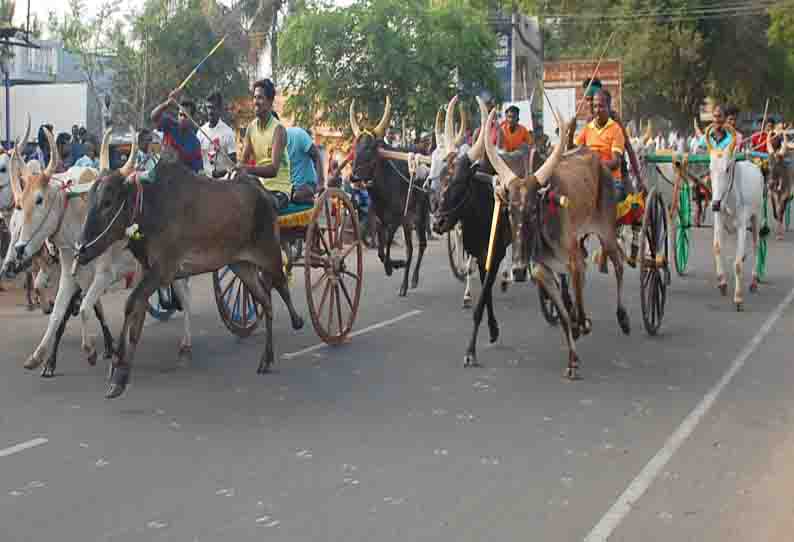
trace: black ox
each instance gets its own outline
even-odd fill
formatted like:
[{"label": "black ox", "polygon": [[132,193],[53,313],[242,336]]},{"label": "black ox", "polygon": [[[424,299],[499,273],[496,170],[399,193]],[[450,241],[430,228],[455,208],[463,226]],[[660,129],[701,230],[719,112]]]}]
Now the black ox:
[{"label": "black ox", "polygon": [[[377,229],[378,255],[383,264],[387,276],[391,276],[394,269],[405,268],[399,295],[406,296],[413,254],[413,243],[412,232],[416,230],[419,241],[419,251],[411,282],[411,288],[416,288],[419,281],[419,272],[423,256],[426,250],[430,203],[429,196],[421,187],[421,182],[412,184],[405,153],[399,153],[385,144],[383,138],[390,119],[390,101],[387,96],[384,113],[378,125],[371,132],[359,129],[355,113],[355,101],[350,104],[350,122],[356,141],[352,180],[367,180],[367,189],[371,198],[370,213],[376,217],[379,224]],[[390,252],[395,233],[401,225],[403,229],[406,251],[406,260],[392,260]]]}]

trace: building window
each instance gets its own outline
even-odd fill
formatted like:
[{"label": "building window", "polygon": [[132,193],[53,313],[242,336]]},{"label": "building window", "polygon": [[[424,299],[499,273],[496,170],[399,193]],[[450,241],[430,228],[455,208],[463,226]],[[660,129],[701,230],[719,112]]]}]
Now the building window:
[{"label": "building window", "polygon": [[54,48],[43,48],[39,49],[27,49],[28,54],[27,71],[34,73],[47,74],[53,74],[55,71],[55,64],[54,60],[56,52]]}]

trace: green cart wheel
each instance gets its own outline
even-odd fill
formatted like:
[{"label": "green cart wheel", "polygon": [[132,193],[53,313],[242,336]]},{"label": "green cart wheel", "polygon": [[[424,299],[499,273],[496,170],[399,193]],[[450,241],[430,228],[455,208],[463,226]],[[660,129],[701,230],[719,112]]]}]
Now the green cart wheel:
[{"label": "green cart wheel", "polygon": [[674,261],[677,274],[681,276],[686,274],[688,267],[690,249],[692,241],[690,232],[691,226],[691,191],[689,183],[683,182],[679,192],[679,201],[678,214],[675,218],[674,239]]},{"label": "green cart wheel", "polygon": [[768,211],[768,192],[766,188],[764,190],[762,208],[763,206],[761,226],[759,232],[759,239],[756,256],[755,267],[755,274],[762,283],[766,278],[767,270],[768,238],[770,234]]}]

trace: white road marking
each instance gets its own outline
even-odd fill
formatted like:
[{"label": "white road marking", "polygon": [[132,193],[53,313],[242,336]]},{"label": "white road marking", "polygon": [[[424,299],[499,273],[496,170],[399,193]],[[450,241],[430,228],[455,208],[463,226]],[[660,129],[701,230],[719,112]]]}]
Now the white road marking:
[{"label": "white road marking", "polygon": [[[368,326],[354,332],[349,335],[350,338],[390,325],[405,319],[422,313],[422,310],[413,310],[394,318]],[[321,343],[295,352],[283,354],[282,357],[285,359],[291,359],[329,346],[325,343]]]},{"label": "white road marking", "polygon": [[48,443],[48,439],[44,438],[36,438],[1,450],[0,451],[0,457],[6,457],[25,450]]},{"label": "white road marking", "polygon": [[633,504],[641,498],[671,458],[693,432],[708,412],[724,389],[738,372],[772,329],[788,306],[794,301],[794,290],[793,288],[768,318],[756,334],[734,360],[727,371],[683,421],[662,447],[635,478],[585,538],[583,542],[606,542],[610,536],[631,511]]}]

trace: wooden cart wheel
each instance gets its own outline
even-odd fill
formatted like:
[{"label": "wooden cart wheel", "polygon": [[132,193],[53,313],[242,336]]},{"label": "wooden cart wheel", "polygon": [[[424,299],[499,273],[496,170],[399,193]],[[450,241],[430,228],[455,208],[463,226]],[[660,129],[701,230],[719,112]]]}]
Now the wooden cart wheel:
[{"label": "wooden cart wheel", "polygon": [[228,265],[213,273],[213,285],[216,303],[222,321],[233,334],[241,338],[249,337],[259,325],[263,314],[262,307],[257,303],[242,281],[234,272],[234,265]]},{"label": "wooden cart wheel", "polygon": [[640,248],[641,282],[641,303],[644,325],[648,334],[653,335],[657,334],[664,316],[666,301],[666,292],[669,281],[669,236],[667,215],[662,197],[653,188],[646,199],[646,205],[643,217]]},{"label": "wooden cart wheel", "polygon": [[451,230],[447,234],[447,240],[449,261],[454,277],[464,283],[468,271],[466,266],[467,260],[467,256],[464,251],[463,247],[462,230],[462,225],[458,224]]},{"label": "wooden cart wheel", "polygon": [[316,333],[325,343],[335,345],[345,342],[353,326],[359,306],[363,282],[363,251],[357,214],[352,202],[344,192],[335,188],[329,188],[320,197],[315,204],[311,222],[307,230],[304,259],[305,283],[308,307]]}]

